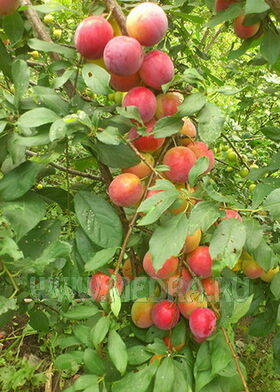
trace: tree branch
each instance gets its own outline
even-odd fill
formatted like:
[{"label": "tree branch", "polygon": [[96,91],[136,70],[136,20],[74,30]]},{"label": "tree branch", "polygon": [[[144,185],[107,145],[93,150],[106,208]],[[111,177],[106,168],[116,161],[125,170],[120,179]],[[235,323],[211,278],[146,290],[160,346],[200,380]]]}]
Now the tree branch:
[{"label": "tree branch", "polygon": [[105,0],[105,3],[108,10],[109,11],[111,12],[113,16],[116,20],[120,27],[123,35],[127,35],[126,24],[126,18],[121,8],[115,0]]},{"label": "tree branch", "polygon": [[280,0],[265,0],[268,5],[269,5],[276,17],[276,18],[280,20]]},{"label": "tree branch", "polygon": [[245,167],[249,170],[250,170],[250,169],[249,165],[245,162],[238,150],[235,146],[225,134],[222,134],[222,137],[229,143],[232,148],[236,153],[239,159]]}]

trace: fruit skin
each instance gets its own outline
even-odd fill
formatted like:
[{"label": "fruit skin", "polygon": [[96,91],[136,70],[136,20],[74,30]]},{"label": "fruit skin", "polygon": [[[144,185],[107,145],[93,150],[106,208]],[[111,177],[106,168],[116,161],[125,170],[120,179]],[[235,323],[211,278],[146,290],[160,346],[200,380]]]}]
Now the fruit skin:
[{"label": "fruit skin", "polygon": [[129,280],[133,280],[136,276],[140,276],[145,274],[144,270],[141,263],[137,263],[135,267],[136,270],[134,275],[133,266],[131,261],[129,258],[125,260],[122,267],[122,273],[123,277],[128,279]]},{"label": "fruit skin", "polygon": [[142,48],[138,41],[133,38],[125,36],[117,36],[110,40],[107,44],[104,50],[103,56],[106,67],[111,73],[121,76],[129,76],[134,74],[138,72],[143,62],[144,57],[144,53]]},{"label": "fruit skin", "polygon": [[186,253],[190,253],[196,249],[199,245],[201,238],[201,234],[202,234],[200,229],[197,229],[193,234],[186,237],[184,248],[184,252]]},{"label": "fruit skin", "polygon": [[34,59],[38,59],[40,57],[40,53],[39,52],[35,50],[35,51],[30,52],[30,54]]},{"label": "fruit skin", "polygon": [[167,151],[167,152],[164,156],[163,160],[163,164],[169,166],[169,170],[165,172],[166,177],[173,182],[178,183],[184,183],[187,181],[189,172],[195,163],[196,159],[195,154],[187,147],[180,146],[178,147],[174,147]]},{"label": "fruit skin", "polygon": [[111,25],[106,19],[101,16],[90,16],[82,21],[78,26],[75,33],[74,40],[75,46],[81,55],[87,59],[97,59],[103,56],[104,49],[107,44],[113,37],[113,30]]},{"label": "fruit skin", "polygon": [[141,82],[140,77],[138,73],[137,73],[127,76],[122,76],[111,74],[111,78],[110,82],[112,87],[117,91],[126,92],[135,87],[140,86]]},{"label": "fruit skin", "polygon": [[211,276],[212,268],[213,261],[212,261],[209,250],[209,247],[205,246],[198,246],[194,251],[187,255],[187,260],[188,264],[194,273],[198,276],[203,278],[207,278]]},{"label": "fruit skin", "polygon": [[205,278],[207,279],[202,279],[201,282],[204,289],[204,291],[207,296],[207,300],[210,302],[217,302],[219,301],[220,291],[220,287],[219,282],[217,279],[211,278]]},{"label": "fruit skin", "polygon": [[152,311],[152,319],[156,327],[163,330],[168,330],[174,327],[178,323],[180,316],[179,310],[177,304],[173,302],[166,300],[159,302],[154,305]]},{"label": "fruit skin", "polygon": [[192,290],[190,290],[183,295],[179,297],[178,306],[181,314],[188,320],[190,316],[195,309],[202,308],[206,308],[207,306],[207,302],[204,296],[200,293],[196,291]]},{"label": "fruit skin", "polygon": [[[125,173],[131,173],[135,175],[141,179],[150,175],[151,171],[151,170],[142,160],[140,163],[134,166],[128,168],[122,169],[122,172]],[[154,158],[149,154],[142,154],[142,155],[151,166],[154,166]]]},{"label": "fruit skin", "polygon": [[231,161],[237,161],[237,153],[236,155],[235,151],[231,150],[228,150],[226,154],[226,157]]},{"label": "fruit skin", "polygon": [[[165,138],[156,138],[152,135],[148,136],[142,136],[137,138],[139,135],[136,128],[131,128],[128,134],[128,138],[132,140],[133,140],[133,144],[139,151],[144,152],[153,152],[159,149],[163,144],[165,140]],[[155,122],[156,121],[152,120],[147,123],[146,124],[147,128],[146,129],[147,134],[152,133]]]},{"label": "fruit skin", "polygon": [[[102,302],[110,300],[109,295],[109,291],[112,286],[113,282],[114,281],[110,281],[111,278],[112,277],[102,272],[98,272],[91,276],[90,290],[91,288],[91,295],[94,300],[98,302]],[[120,295],[122,293],[123,287],[123,281],[120,275],[118,274],[117,273],[116,287]],[[111,275],[115,272],[111,269],[108,270]]]},{"label": "fruit skin", "polygon": [[260,28],[260,23],[257,23],[249,26],[245,26],[243,23],[245,18],[245,14],[242,13],[240,16],[235,19],[234,20],[233,25],[235,33],[239,38],[243,39],[247,39],[252,37],[256,35]]},{"label": "fruit skin", "polygon": [[128,92],[124,98],[122,105],[123,107],[130,106],[136,106],[138,109],[141,117],[144,123],[146,123],[153,119],[156,111],[156,98],[153,92],[147,88],[143,87],[135,87]]},{"label": "fruit skin", "polygon": [[215,157],[213,151],[210,149],[209,149],[207,144],[202,142],[197,141],[189,144],[188,147],[195,155],[197,159],[204,156],[208,158],[209,160],[209,164],[208,169],[203,173],[205,174],[212,170],[214,166],[215,162]]},{"label": "fruit skin", "polygon": [[236,2],[236,0],[216,0],[215,3],[215,11],[218,12],[225,10],[232,4]]},{"label": "fruit skin", "polygon": [[216,323],[217,319],[213,311],[207,308],[200,308],[195,310],[194,310],[190,316],[189,323],[189,324],[191,331],[195,337],[205,339],[203,338],[207,338],[211,335],[212,335],[216,327]]},{"label": "fruit skin", "polygon": [[240,170],[239,173],[242,178],[244,178],[249,174],[249,170],[246,168],[244,168]]},{"label": "fruit skin", "polygon": [[180,135],[183,136],[187,136],[182,138],[181,137],[181,141],[182,145],[187,146],[196,138],[197,132],[196,128],[192,121],[190,119],[186,118],[182,120],[184,120],[184,124],[181,130],[180,131]]},{"label": "fruit skin", "polygon": [[260,276],[261,280],[263,280],[265,282],[271,282],[276,274],[279,272],[279,266],[266,272],[264,271],[262,275]]},{"label": "fruit skin", "polygon": [[177,257],[171,257],[166,260],[162,266],[158,271],[155,271],[155,270],[152,264],[152,259],[151,255],[148,251],[144,256],[143,263],[143,267],[146,273],[150,276],[155,278],[159,278],[163,279],[171,277],[175,275],[178,267],[178,262],[179,262]]},{"label": "fruit skin", "polygon": [[156,99],[157,99],[157,103],[156,118],[159,119],[166,116],[170,116],[176,113],[177,113],[178,107],[183,102],[184,98],[181,93],[173,92],[169,92],[164,94],[159,94]]},{"label": "fruit skin", "polygon": [[44,23],[49,24],[53,24],[55,20],[54,16],[52,14],[48,14],[46,15],[45,15],[43,19]]},{"label": "fruit skin", "polygon": [[220,219],[222,221],[227,220],[233,218],[239,220],[241,222],[242,222],[242,218],[238,212],[230,209],[228,209],[223,212],[225,212],[225,216]]},{"label": "fruit skin", "polygon": [[250,184],[248,188],[250,190],[248,191],[252,191],[256,188],[256,184]]},{"label": "fruit skin", "polygon": [[242,257],[242,269],[244,274],[250,279],[256,279],[260,277],[265,272],[263,268],[255,261],[253,257],[246,252],[244,252],[244,254]]},{"label": "fruit skin", "polygon": [[186,268],[182,268],[181,275],[177,273],[172,276],[168,278],[164,279],[164,288],[168,295],[173,296],[182,295],[188,290],[191,285],[192,281],[192,278],[190,274]]},{"label": "fruit skin", "polygon": [[6,16],[11,14],[16,11],[17,7],[18,9],[19,4],[18,0],[0,0],[0,16]]},{"label": "fruit skin", "polygon": [[148,298],[138,298],[133,304],[131,310],[131,314],[132,320],[135,325],[140,328],[147,328],[153,325],[152,315],[152,311],[153,307],[155,304],[154,302],[150,302]]},{"label": "fruit skin", "polygon": [[62,30],[60,29],[54,29],[53,32],[53,36],[58,39],[60,39],[62,35]]},{"label": "fruit skin", "polygon": [[141,78],[146,85],[153,88],[157,90],[161,90],[161,85],[165,84],[172,80],[174,73],[174,66],[172,61],[169,56],[165,53],[159,50],[153,50],[146,54],[142,65],[139,72]]},{"label": "fruit skin", "polygon": [[185,345],[185,342],[179,344],[174,347],[171,340],[170,336],[165,336],[164,338],[163,336],[163,341],[169,350],[170,351],[177,351],[177,352],[181,350]]},{"label": "fruit skin", "polygon": [[111,201],[115,204],[119,206],[127,207],[135,204],[140,201],[144,191],[144,188],[140,180],[136,175],[129,173],[123,173],[114,178],[110,185],[108,190]]},{"label": "fruit skin", "polygon": [[126,26],[129,36],[133,37],[139,41],[142,45],[147,46],[152,46],[159,42],[163,37],[166,33],[168,28],[168,22],[167,17],[165,13],[162,8],[155,4],[148,2],[146,2],[139,5],[132,9],[128,15],[126,21]]}]

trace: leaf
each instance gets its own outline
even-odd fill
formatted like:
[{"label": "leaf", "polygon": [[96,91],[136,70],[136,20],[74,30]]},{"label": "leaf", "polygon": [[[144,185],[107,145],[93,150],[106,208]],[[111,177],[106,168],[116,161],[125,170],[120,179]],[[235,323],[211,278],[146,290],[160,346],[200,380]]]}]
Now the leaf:
[{"label": "leaf", "polygon": [[272,249],[266,242],[264,238],[263,237],[261,241],[259,244],[256,248],[252,250],[252,255],[253,257],[260,266],[266,271],[274,267],[274,258],[275,257],[274,253]]},{"label": "leaf", "polygon": [[179,106],[177,115],[181,117],[188,116],[190,116],[200,111],[205,106],[206,102],[206,98],[204,94],[200,93],[195,93],[190,95],[185,98],[183,103]]},{"label": "leaf", "polygon": [[233,324],[237,323],[242,317],[246,315],[246,314],[249,310],[254,297],[253,293],[252,295],[247,298],[234,301],[234,305],[232,313],[230,317],[229,322]]},{"label": "leaf", "polygon": [[81,304],[73,307],[66,313],[63,314],[63,316],[69,319],[74,320],[80,320],[89,318],[93,316],[99,312],[99,310],[96,306],[92,304],[90,305],[85,305]]},{"label": "leaf", "polygon": [[11,67],[12,59],[5,46],[2,41],[1,39],[0,42],[0,68],[4,75],[11,79]]},{"label": "leaf", "polygon": [[269,5],[264,1],[266,0],[257,0],[259,1],[251,0],[246,0],[245,9],[245,14],[248,15],[246,14],[262,13],[270,9]]},{"label": "leaf", "polygon": [[0,296],[0,315],[1,315],[7,312],[12,310],[16,310],[17,308],[17,302],[15,298],[7,298],[3,296]]},{"label": "leaf", "polygon": [[52,142],[58,140],[63,140],[67,134],[67,126],[64,120],[62,119],[57,119],[57,120],[53,122],[50,128],[49,133],[49,140]]},{"label": "leaf", "polygon": [[88,348],[87,348],[84,353],[84,361],[86,369],[91,373],[101,376],[104,375],[105,371],[104,361],[100,358],[98,354],[95,350]]},{"label": "leaf", "polygon": [[117,370],[123,375],[125,371],[127,366],[128,358],[126,346],[120,336],[115,330],[111,330],[109,334],[108,341],[108,349],[109,355]]},{"label": "leaf", "polygon": [[102,163],[112,168],[125,168],[133,166],[139,163],[140,160],[135,153],[127,144],[111,145],[105,144],[98,141],[96,143],[96,150],[98,158]]},{"label": "leaf", "polygon": [[145,350],[145,346],[141,345],[136,345],[129,348],[128,349],[128,364],[131,365],[138,365],[143,363],[147,361],[152,357],[152,353],[150,353]]},{"label": "leaf", "polygon": [[266,137],[274,141],[279,142],[280,140],[280,127],[272,126],[265,126],[267,127],[262,127],[260,130]]},{"label": "leaf", "polygon": [[232,218],[220,222],[214,233],[210,243],[210,248],[209,250],[212,258],[216,261],[213,267],[215,271],[222,271],[223,268],[227,266],[231,269],[235,265],[241,254],[243,247],[245,243],[246,235],[246,230],[244,224],[236,219]]},{"label": "leaf", "polygon": [[153,133],[155,138],[159,138],[166,137],[173,135],[179,132],[183,125],[183,123],[182,119],[176,117],[170,116],[166,116],[157,121],[154,127],[153,128]]},{"label": "leaf", "polygon": [[204,173],[208,168],[209,164],[209,160],[208,157],[200,157],[195,163],[193,167],[191,169],[188,176],[188,181],[190,186],[192,187],[196,184],[198,177]]},{"label": "leaf", "polygon": [[114,383],[113,382],[112,392],[126,392],[130,391],[139,392],[144,392],[148,391],[148,389],[151,383],[157,369],[158,361],[153,364],[145,367],[136,372],[130,372],[126,374],[124,378]]},{"label": "leaf", "polygon": [[121,222],[113,207],[106,201],[100,197],[90,192],[81,191],[76,194],[74,198],[75,209],[78,221],[89,238],[96,244],[104,248],[120,246],[122,240],[123,230]]},{"label": "leaf", "polygon": [[120,295],[116,287],[114,287],[110,289],[109,293],[111,300],[110,306],[112,311],[116,318],[119,316],[119,313],[121,309],[121,300]]},{"label": "leaf", "polygon": [[48,42],[33,38],[33,39],[28,40],[28,44],[30,48],[40,51],[45,52],[49,52],[58,53],[65,56],[66,58],[70,59],[74,59],[76,56],[76,50],[52,42]]},{"label": "leaf", "polygon": [[32,188],[36,181],[37,176],[43,167],[43,165],[35,162],[26,161],[11,171],[6,174],[0,181],[0,200],[7,201],[15,200],[21,197]]},{"label": "leaf", "polygon": [[211,225],[222,215],[220,210],[211,202],[203,201],[195,205],[191,212],[188,223],[188,235],[192,235],[197,229],[203,230],[201,231],[206,232]]},{"label": "leaf", "polygon": [[78,371],[78,364],[81,364],[83,360],[84,353],[81,351],[71,351],[64,354],[59,355],[55,360],[54,363],[55,368],[59,370],[69,370],[73,371],[74,370]]},{"label": "leaf", "polygon": [[75,238],[77,248],[80,255],[84,262],[87,263],[100,249],[100,247],[99,247],[91,241],[82,229],[80,226],[76,231]]},{"label": "leaf", "polygon": [[174,379],[174,366],[173,359],[169,357],[163,359],[157,371],[155,379],[154,391],[169,392],[173,391],[172,390]]},{"label": "leaf", "polygon": [[98,379],[97,376],[93,375],[89,375],[85,374],[87,375],[80,375],[78,379],[76,381],[74,385],[75,389],[75,391],[83,391],[87,388],[92,387],[96,387],[96,391],[99,391],[98,383]]},{"label": "leaf", "polygon": [[220,136],[224,125],[225,117],[220,108],[215,105],[211,103],[207,103],[204,107],[200,112],[198,116],[198,130],[200,137],[204,142],[209,144],[215,142]]},{"label": "leaf", "polygon": [[134,120],[141,125],[144,126],[144,124],[142,118],[140,114],[137,106],[130,105],[132,106],[121,107],[117,107],[116,109],[117,113],[121,115],[124,118]]},{"label": "leaf", "polygon": [[110,318],[108,317],[101,317],[94,326],[91,331],[91,338],[95,347],[97,347],[105,338],[109,330],[110,324]]},{"label": "leaf", "polygon": [[31,128],[39,127],[40,126],[48,123],[52,123],[58,119],[59,119],[58,115],[56,113],[49,109],[45,108],[36,108],[26,112],[18,118],[18,125],[22,127]]},{"label": "leaf", "polygon": [[270,285],[270,289],[275,298],[278,300],[280,299],[280,273],[277,273],[274,277]]},{"label": "leaf", "polygon": [[257,220],[253,219],[249,219],[244,222],[245,227],[246,231],[246,241],[245,246],[249,253],[251,252],[259,246],[262,240],[263,236],[263,231],[262,227],[258,222]]},{"label": "leaf", "polygon": [[186,237],[188,229],[188,223],[186,215],[182,213],[172,217],[164,222],[156,228],[149,242],[149,250],[152,256],[152,264],[156,271],[160,269],[166,260],[172,256],[177,256],[180,252],[184,244]]},{"label": "leaf", "polygon": [[98,269],[106,264],[109,264],[113,259],[116,252],[118,248],[114,247],[115,248],[109,248],[98,251],[86,264],[85,267],[85,271],[89,271],[92,272],[98,270]]},{"label": "leaf", "polygon": [[3,20],[3,28],[5,32],[9,39],[13,44],[17,42],[22,38],[24,31],[24,22],[22,17],[21,17],[20,13],[16,12],[15,12],[10,15],[4,17]]},{"label": "leaf", "polygon": [[275,220],[276,219],[280,217],[280,188],[273,190],[269,195],[268,195],[263,204],[264,208],[269,211],[269,212]]},{"label": "leaf", "polygon": [[71,69],[66,69],[62,74],[54,79],[52,85],[54,89],[57,89],[61,87],[75,74],[75,70]]},{"label": "leaf", "polygon": [[17,201],[11,202],[2,203],[1,207],[2,207],[3,214],[6,218],[11,224],[16,236],[16,241],[18,241],[27,233],[37,225],[43,218],[45,214],[46,210],[46,204],[41,197],[32,192],[30,192]]},{"label": "leaf", "polygon": [[271,64],[275,64],[279,58],[280,54],[280,35],[273,30],[268,30],[264,33],[260,47],[260,49],[261,53],[266,60]]},{"label": "leaf", "polygon": [[211,19],[206,25],[206,27],[213,27],[226,21],[231,20],[237,17],[241,14],[242,10],[242,4],[236,3],[234,3],[228,8],[224,11],[218,13],[214,16]]},{"label": "leaf", "polygon": [[82,75],[86,85],[90,89],[97,94],[103,95],[107,95],[113,91],[110,87],[110,74],[105,70],[101,67],[95,64],[87,64],[83,66],[82,71]]},{"label": "leaf", "polygon": [[210,343],[210,355],[212,367],[211,373],[214,375],[220,374],[222,370],[223,370],[231,363],[232,359],[231,353],[227,344],[226,343],[223,335],[222,332],[218,332]]},{"label": "leaf", "polygon": [[45,332],[49,330],[49,319],[43,311],[39,310],[33,310],[29,311],[29,317],[30,315],[29,322],[30,326],[34,329],[41,332]]},{"label": "leaf", "polygon": [[12,74],[15,90],[15,106],[18,107],[19,102],[23,97],[27,90],[29,85],[30,75],[30,70],[25,61],[18,59],[13,62],[12,67]]},{"label": "leaf", "polygon": [[5,236],[0,236],[0,256],[4,256],[7,255],[14,259],[14,260],[18,260],[22,259],[23,255],[21,251],[19,249],[17,245],[13,239],[9,237]]},{"label": "leaf", "polygon": [[264,312],[257,315],[253,320],[251,324],[249,329],[249,333],[250,335],[259,337],[268,335],[272,330],[274,328],[277,314],[277,308],[273,308],[267,307],[266,308]]},{"label": "leaf", "polygon": [[111,127],[109,126],[101,132],[98,132],[96,135],[97,139],[101,142],[108,145],[118,145],[123,142],[122,141],[121,136],[118,129],[113,127]]},{"label": "leaf", "polygon": [[53,111],[59,116],[65,116],[67,113],[68,115],[69,107],[68,103],[61,98],[53,89],[47,87],[41,86],[35,86],[34,85],[33,90],[37,96],[41,104],[45,107]]}]

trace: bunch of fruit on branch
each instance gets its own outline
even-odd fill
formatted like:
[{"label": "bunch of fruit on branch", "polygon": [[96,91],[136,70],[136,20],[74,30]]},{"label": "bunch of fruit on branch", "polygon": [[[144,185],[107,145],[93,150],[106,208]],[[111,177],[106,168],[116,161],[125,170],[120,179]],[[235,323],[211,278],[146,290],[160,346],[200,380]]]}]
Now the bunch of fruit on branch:
[{"label": "bunch of fruit on branch", "polygon": [[[199,200],[194,197],[196,190],[188,184],[189,173],[199,159],[203,157],[207,158],[207,166],[203,174],[209,173],[214,166],[215,158],[213,152],[206,143],[195,141],[197,134],[195,123],[190,118],[184,118],[178,137],[171,143],[162,137],[156,137],[153,132],[154,126],[159,119],[176,114],[184,98],[181,93],[172,91],[162,93],[162,86],[168,84],[174,76],[174,64],[166,52],[150,48],[162,40],[168,30],[168,22],[165,12],[158,5],[151,3],[142,3],[131,10],[126,19],[126,27],[128,35],[122,35],[116,22],[111,23],[102,16],[90,16],[80,23],[75,34],[75,44],[77,49],[84,58],[105,68],[111,74],[111,86],[117,91],[124,92],[121,104],[123,108],[133,106],[137,108],[140,120],[131,119],[131,128],[126,137],[127,141],[141,159],[140,163],[134,166],[122,169],[122,174],[117,175],[110,184],[108,193],[112,203],[119,207],[139,208],[141,216],[141,204],[150,199],[156,203],[162,201],[165,189],[158,189],[164,181],[173,183],[178,191],[178,200],[168,208],[168,213],[173,214],[188,213]],[[140,266],[136,266],[137,275],[145,274],[164,288],[167,298],[156,301],[155,297],[139,298],[132,304],[131,317],[135,325],[140,328],[148,328],[154,325],[160,329],[168,331],[175,327],[181,316],[189,320],[189,326],[195,340],[201,343],[215,332],[219,311],[218,306],[220,291],[219,279],[212,277],[212,268],[215,261],[211,257],[208,246],[201,244],[202,232],[198,228],[193,234],[186,237],[185,244],[179,255],[167,258],[159,269],[155,270],[151,254],[148,250]],[[110,269],[106,272],[96,272],[91,279],[91,295],[98,302],[109,301],[112,287],[116,289],[120,296],[123,291],[125,280],[134,278],[132,259],[126,259],[122,266],[123,277],[117,271]],[[265,272],[250,255],[244,252],[233,270],[238,271],[242,269],[245,275],[252,279],[260,277],[266,281],[271,280],[277,270]],[[243,220],[237,211],[225,209],[225,216],[215,223],[217,226],[222,220],[231,219]],[[216,10],[219,11],[230,5],[231,1],[224,2],[216,1]],[[164,339],[166,345],[170,348],[170,340]],[[157,165],[161,165],[165,169],[158,171]]]}]

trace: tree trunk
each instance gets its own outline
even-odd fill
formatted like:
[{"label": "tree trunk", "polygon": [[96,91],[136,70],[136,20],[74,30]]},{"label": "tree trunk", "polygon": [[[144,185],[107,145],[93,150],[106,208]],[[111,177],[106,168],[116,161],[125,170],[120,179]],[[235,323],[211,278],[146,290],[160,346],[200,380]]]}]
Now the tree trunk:
[{"label": "tree trunk", "polygon": [[268,5],[270,6],[276,17],[276,18],[280,20],[280,0],[265,0]]}]

